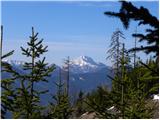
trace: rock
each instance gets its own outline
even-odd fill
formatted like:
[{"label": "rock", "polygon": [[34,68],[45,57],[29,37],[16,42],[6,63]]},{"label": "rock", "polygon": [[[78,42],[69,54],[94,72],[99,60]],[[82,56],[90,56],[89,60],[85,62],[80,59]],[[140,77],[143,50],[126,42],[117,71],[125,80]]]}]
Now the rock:
[{"label": "rock", "polygon": [[99,119],[97,118],[96,117],[96,113],[94,112],[87,112],[83,114],[82,114],[79,119]]}]

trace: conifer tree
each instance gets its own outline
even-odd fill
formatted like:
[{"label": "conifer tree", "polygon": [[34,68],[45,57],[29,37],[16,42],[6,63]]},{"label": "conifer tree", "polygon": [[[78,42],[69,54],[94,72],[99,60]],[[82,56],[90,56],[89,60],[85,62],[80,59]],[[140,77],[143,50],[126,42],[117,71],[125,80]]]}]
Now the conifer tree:
[{"label": "conifer tree", "polygon": [[143,72],[140,73],[142,73],[141,75],[142,79],[141,77],[140,82],[143,82],[145,84],[144,87],[144,91],[148,92],[148,96],[147,94],[148,97],[154,94],[158,94],[159,92],[159,68],[157,65],[156,61],[155,61],[150,58],[149,61],[148,61],[145,63],[144,63],[141,61],[139,61],[140,65],[141,65],[140,68]]},{"label": "conifer tree", "polygon": [[120,1],[122,4],[121,8],[118,13],[112,12],[105,12],[105,15],[112,16],[110,17],[115,17],[119,18],[122,22],[125,28],[127,29],[131,20],[137,21],[140,23],[137,25],[149,25],[150,27],[147,26],[146,30],[144,31],[148,34],[137,33],[132,35],[135,37],[137,37],[139,38],[139,42],[144,41],[145,41],[149,44],[147,46],[143,46],[131,49],[129,50],[132,51],[145,51],[147,54],[152,52],[155,53],[156,53],[156,57],[160,56],[159,55],[159,21],[154,15],[153,17],[147,9],[141,6],[140,8],[135,7],[131,2],[124,1]]},{"label": "conifer tree", "polygon": [[127,87],[126,83],[128,79],[129,79],[127,74],[127,70],[129,66],[129,58],[128,53],[125,48],[123,43],[123,46],[121,50],[122,52],[120,54],[120,67],[119,65],[120,70],[120,74],[117,78],[117,76],[113,76],[115,77],[112,79],[114,85],[115,83],[117,88],[118,86],[118,89],[114,88],[112,90],[112,96],[113,96],[111,100],[113,101],[113,104],[115,108],[120,112],[116,114],[118,116],[116,117],[123,118],[125,117],[125,108],[126,102],[125,93],[127,89]]},{"label": "conifer tree", "polygon": [[96,89],[98,90],[92,91],[92,93],[87,95],[87,100],[86,98],[85,102],[88,106],[90,108],[90,112],[94,112],[96,113],[96,117],[98,118],[107,119],[119,118],[117,117],[116,117],[114,112],[110,111],[109,108],[112,107],[113,103],[112,105],[111,97],[112,99],[111,95],[106,88],[107,87],[103,87],[101,86]]},{"label": "conifer tree", "polygon": [[76,111],[75,109],[76,115],[76,117],[80,117],[85,111],[84,101],[85,97],[84,99],[84,94],[81,90],[78,95],[78,98],[75,105],[76,107]]},{"label": "conifer tree", "polygon": [[47,82],[47,77],[49,77],[51,73],[54,69],[54,64],[53,66],[49,66],[48,63],[45,63],[45,57],[42,58],[42,60],[40,60],[43,53],[47,52],[47,46],[44,47],[42,44],[43,40],[44,39],[38,40],[37,35],[38,37],[38,33],[35,34],[34,32],[34,28],[32,26],[32,35],[30,36],[30,40],[31,41],[27,42],[28,48],[24,49],[26,48],[21,47],[22,53],[24,55],[29,58],[30,58],[30,61],[25,62],[23,66],[23,70],[27,72],[24,74],[22,74],[17,71],[12,70],[8,70],[9,74],[10,72],[14,78],[19,84],[20,85],[16,86],[15,91],[16,96],[14,100],[14,110],[12,111],[14,119],[15,118],[40,118],[41,116],[41,111],[45,108],[41,106],[40,105],[40,95],[45,93],[49,90],[38,90],[36,89],[36,85],[41,82]]},{"label": "conifer tree", "polygon": [[[120,66],[121,70],[121,74],[120,79],[115,78],[112,80],[117,82],[120,87],[121,85],[121,90],[118,90],[118,91],[115,89],[112,90],[112,94],[114,97],[113,96],[111,100],[112,100],[115,107],[119,112],[116,113],[117,116],[119,116],[119,118],[131,119],[140,118],[138,119],[145,118],[151,118],[153,113],[153,111],[152,107],[148,107],[146,98],[149,91],[144,91],[145,84],[146,84],[145,82],[141,80],[143,77],[144,76],[140,73],[144,73],[142,72],[144,71],[137,67],[135,68],[128,67],[128,65],[130,62],[129,58],[126,51],[125,53],[125,50],[123,46],[122,50]],[[139,82],[137,85],[137,78]],[[135,82],[135,78],[136,76],[136,80]],[[137,70],[139,71],[136,71]]]},{"label": "conifer tree", "polygon": [[124,39],[124,36],[122,32],[118,29],[113,33],[111,40],[111,43],[109,47],[111,48],[106,52],[110,54],[108,56],[107,59],[111,60],[112,63],[113,61],[113,65],[115,72],[115,74],[118,75],[119,61],[120,63],[119,59],[120,55],[121,43],[121,39]]},{"label": "conifer tree", "polygon": [[[112,90],[110,93],[106,92],[102,89],[99,88],[97,91],[100,96],[97,97],[97,99],[100,98],[100,104],[97,100],[95,101],[91,96],[91,98],[89,97],[90,104],[89,102],[88,105],[91,106],[97,113],[98,117],[105,118],[124,118],[124,109],[125,102],[124,98],[125,94],[125,82],[127,79],[127,72],[126,72],[129,67],[129,56],[127,51],[124,47],[124,43],[123,45],[120,41],[120,39],[125,39],[123,34],[121,31],[117,30],[113,35],[111,41],[110,49],[108,51],[109,55],[107,58],[107,59],[111,59],[114,64],[114,77],[112,77],[108,75],[108,77],[112,79]],[[116,108],[113,113],[108,109],[111,107],[115,107]]]},{"label": "conifer tree", "polygon": [[[107,52],[108,54],[107,59],[111,60],[111,62],[113,63],[113,67],[115,78],[116,76],[118,80],[120,76],[120,56],[121,52],[122,44],[121,40],[124,39],[125,39],[125,38],[122,32],[118,29],[113,33],[113,34],[111,38],[111,43],[109,47],[110,48]],[[114,89],[121,89],[116,86],[116,83],[112,83],[113,90]]]},{"label": "conifer tree", "polygon": [[[66,119],[70,118],[70,117],[72,114],[72,108],[70,103],[69,98],[66,92],[64,87],[64,83],[62,83],[61,77],[60,77],[59,78],[59,82],[54,84],[57,86],[57,94],[52,96],[52,97],[54,101],[50,103],[50,110],[49,117],[53,119]],[[60,71],[60,76],[61,76],[61,69]]]},{"label": "conifer tree", "polygon": [[[12,86],[14,82],[14,80],[10,78],[3,78],[1,81],[1,118],[5,118],[5,116],[6,112],[14,109],[12,105],[14,100],[15,95],[14,93],[13,86]],[[7,72],[7,69],[13,70],[12,69],[11,65],[4,61],[3,60],[12,55],[14,51],[14,50],[11,51],[6,54],[3,55],[2,50],[3,34],[3,27],[1,24],[1,43],[0,41],[1,45],[0,44],[1,48],[1,70],[3,73]]]},{"label": "conifer tree", "polygon": [[[129,119],[133,118],[132,119],[151,118],[153,117],[153,110],[154,106],[148,106],[149,102],[150,102],[148,98],[149,90],[145,90],[146,86],[146,82],[144,82],[144,75],[146,71],[144,71],[145,67],[141,66],[138,62],[137,64],[138,66],[135,68],[134,68],[129,72],[128,73],[129,78],[127,82],[127,89],[126,93],[127,97],[127,102],[125,112],[125,117]],[[136,77],[136,82],[135,80]]]},{"label": "conifer tree", "polygon": [[[157,68],[159,68],[158,66],[159,62],[154,62],[157,64],[146,64],[141,61],[138,61],[138,63],[135,68],[130,68],[130,70],[127,70],[127,77],[125,81],[123,78],[123,83],[117,82],[116,83],[120,85],[126,86],[124,89],[124,94],[121,96],[124,97],[125,106],[123,106],[123,109],[120,108],[121,113],[123,113],[122,116],[124,118],[151,118],[153,113],[153,109],[147,106],[147,100],[150,95],[157,91],[158,91],[158,85],[156,81],[158,80],[159,76],[158,74],[159,72]],[[148,46],[135,47],[129,50],[130,51],[144,51],[148,54],[152,52],[157,54],[156,55],[156,61],[158,61],[159,57],[159,32],[158,34],[159,28],[159,21],[156,17],[152,16],[146,8],[142,7],[138,8],[134,6],[131,2],[121,1],[122,5],[120,10],[118,13],[112,12],[105,12],[106,15],[115,17],[120,18],[125,28],[127,29],[131,20],[137,21],[139,22],[139,26],[142,25],[149,25],[149,27],[147,26],[146,30],[146,34],[139,33],[133,34],[132,33],[133,37],[135,37],[139,38],[139,42],[143,41],[147,41]],[[116,81],[120,81],[116,78],[114,78],[113,81],[118,80]],[[134,62],[134,67],[135,65],[135,60]],[[123,73],[123,69],[121,72]],[[118,98],[121,99],[121,97]],[[118,96],[117,94],[116,97]]]},{"label": "conifer tree", "polygon": [[70,58],[68,55],[67,59],[64,60],[64,64],[63,68],[66,74],[66,78],[65,89],[67,96],[69,96],[69,92],[70,86],[69,87],[70,81],[70,66],[71,60],[70,62]]}]

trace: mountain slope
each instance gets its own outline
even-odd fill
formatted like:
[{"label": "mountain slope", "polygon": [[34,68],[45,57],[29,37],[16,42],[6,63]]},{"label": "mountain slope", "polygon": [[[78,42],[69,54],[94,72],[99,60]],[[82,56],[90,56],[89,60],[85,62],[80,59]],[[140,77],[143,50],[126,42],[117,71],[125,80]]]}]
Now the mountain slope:
[{"label": "mountain slope", "polygon": [[[112,75],[111,69],[112,68],[107,66],[102,63],[98,63],[93,60],[92,58],[85,56],[81,56],[76,59],[72,60],[72,62],[70,65],[70,95],[72,96],[76,96],[80,90],[84,91],[85,92],[89,92],[97,88],[97,86],[103,85],[107,85],[110,89],[111,87],[111,81],[108,77],[107,79],[107,74]],[[35,84],[36,89],[41,89],[45,90],[47,89],[50,91],[46,94],[41,96],[42,98],[42,104],[47,104],[49,100],[50,101],[51,101],[51,97],[50,94],[52,94],[56,93],[56,87],[54,83],[59,80],[59,71],[60,67],[56,65],[56,70],[54,70],[50,78],[48,78],[48,83],[43,82],[36,84]],[[23,74],[25,74],[26,70],[25,72],[22,68],[22,65],[25,63],[21,61],[5,61],[11,64],[15,70]],[[5,78],[10,76],[9,73],[2,73],[2,78]],[[65,82],[65,75],[62,75],[63,82]],[[16,83],[17,85],[19,84],[17,83]]]},{"label": "mountain slope", "polygon": [[97,63],[91,58],[87,56],[81,56],[79,57],[78,58],[71,61],[71,66],[70,64],[71,70],[71,72],[74,73],[85,73],[94,72],[99,70],[107,66],[102,63]]}]

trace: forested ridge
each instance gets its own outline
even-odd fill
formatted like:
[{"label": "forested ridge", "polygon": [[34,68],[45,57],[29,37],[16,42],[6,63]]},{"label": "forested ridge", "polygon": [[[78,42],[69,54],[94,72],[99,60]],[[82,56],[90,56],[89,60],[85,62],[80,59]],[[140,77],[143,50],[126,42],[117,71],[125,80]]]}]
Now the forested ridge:
[{"label": "forested ridge", "polygon": [[[3,44],[3,34],[3,27],[1,24],[1,73],[11,73],[10,77],[1,80],[1,118],[7,118],[7,113],[11,114],[12,118],[19,119],[70,119],[74,118],[84,119],[88,118],[111,119],[151,119],[155,118],[158,119],[159,107],[159,100],[153,100],[153,95],[159,95],[159,19],[150,14],[149,10],[143,7],[138,8],[130,2],[120,1],[121,7],[119,12],[107,11],[103,14],[107,17],[112,17],[118,20],[120,20],[126,30],[130,28],[130,21],[136,21],[139,27],[143,25],[147,27],[143,33],[132,33],[133,38],[136,38],[135,43],[131,49],[127,49],[125,43],[128,40],[125,36],[125,31],[115,28],[115,30],[110,38],[110,45],[105,45],[109,48],[106,51],[106,59],[112,61],[112,68],[114,75],[112,76],[106,73],[106,75],[112,82],[112,86],[111,90],[107,85],[101,85],[91,92],[87,93],[81,91],[79,92],[75,101],[72,100],[73,95],[69,93],[70,87],[70,64],[71,62],[70,57],[66,57],[63,68],[59,68],[59,78],[57,82],[55,80],[56,92],[53,90],[52,98],[52,102],[48,102],[48,105],[44,106],[40,103],[41,99],[40,95],[48,93],[47,85],[44,89],[36,89],[36,84],[42,82],[47,83],[51,75],[51,73],[55,71],[57,65],[50,65],[46,61],[45,53],[48,52],[48,46],[44,46],[45,40],[39,38],[39,33],[32,27],[28,42],[26,43],[27,47],[20,46],[22,53],[22,55],[30,59],[22,65],[22,69],[27,72],[24,74],[14,70],[10,64],[4,61],[7,58],[13,55],[15,51],[13,50],[7,53],[3,53],[2,49],[5,44]],[[140,51],[146,54],[155,54],[151,57],[144,62],[141,57],[136,54]],[[137,42],[141,43],[144,41],[148,44],[141,46],[136,45]],[[61,76],[65,70],[66,80]],[[18,81],[19,85],[15,85]]]}]

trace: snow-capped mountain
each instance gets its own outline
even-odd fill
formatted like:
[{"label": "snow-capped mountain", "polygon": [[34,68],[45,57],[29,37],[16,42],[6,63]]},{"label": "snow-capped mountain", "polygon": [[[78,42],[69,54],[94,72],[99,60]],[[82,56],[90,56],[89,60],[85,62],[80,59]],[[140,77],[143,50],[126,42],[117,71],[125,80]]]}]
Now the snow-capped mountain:
[{"label": "snow-capped mountain", "polygon": [[84,73],[95,72],[101,69],[106,67],[106,65],[102,63],[96,63],[91,57],[85,56],[81,56],[76,59],[72,60],[70,66],[72,74],[73,73]]},{"label": "snow-capped mountain", "polygon": [[[23,66],[25,62],[24,61],[14,60],[10,60],[6,59],[2,61],[5,62],[6,62],[10,64],[14,70],[22,74],[25,74],[24,70],[22,69],[22,65]],[[5,78],[10,76],[10,74],[6,72],[5,72],[3,73],[2,74],[2,78]],[[3,70],[3,67],[2,68]]]},{"label": "snow-capped mountain", "polygon": [[[92,58],[85,56],[81,56],[77,58],[70,61],[72,61],[70,65],[70,89],[71,95],[77,95],[80,90],[85,92],[89,92],[95,89],[99,86],[102,85],[107,85],[110,89],[111,87],[111,80],[106,76],[108,75],[112,76],[113,74],[111,71],[112,68],[105,65],[106,64],[95,62]],[[59,69],[62,67],[55,65],[56,68],[52,73],[51,77],[48,78],[48,83],[41,82],[36,85],[36,88],[39,89],[45,90],[47,88],[49,91],[49,93],[44,95],[42,95],[42,104],[47,104],[46,101],[49,101],[51,100],[51,98],[50,94],[56,92],[56,87],[54,83],[58,81],[59,79]],[[7,62],[12,65],[15,70],[22,74],[24,74],[28,71],[24,71],[22,68],[23,63],[24,65],[24,61],[10,60],[6,60],[3,62]],[[2,79],[5,78],[11,77],[11,74],[2,72]],[[62,73],[61,76],[63,80],[64,83],[66,79],[66,76],[62,69]],[[18,84],[17,82],[16,84]],[[47,97],[47,100],[46,99]]]},{"label": "snow-capped mountain", "polygon": [[20,66],[24,64],[26,62],[24,61],[14,60],[10,60],[6,59],[2,61],[5,62],[6,62],[12,65],[19,66],[20,64]]},{"label": "snow-capped mountain", "polygon": [[[102,63],[98,63],[94,61],[91,57],[85,56],[81,56],[75,59],[71,60],[70,67],[70,72],[75,74],[80,73],[78,74],[85,73],[95,72],[107,67],[106,65]],[[19,70],[19,66],[20,68],[23,64],[24,65],[25,62],[24,61],[14,60],[3,60],[3,61],[8,63],[12,65],[12,66],[18,68]],[[57,65],[56,64],[56,68],[58,69],[61,67]]]}]

